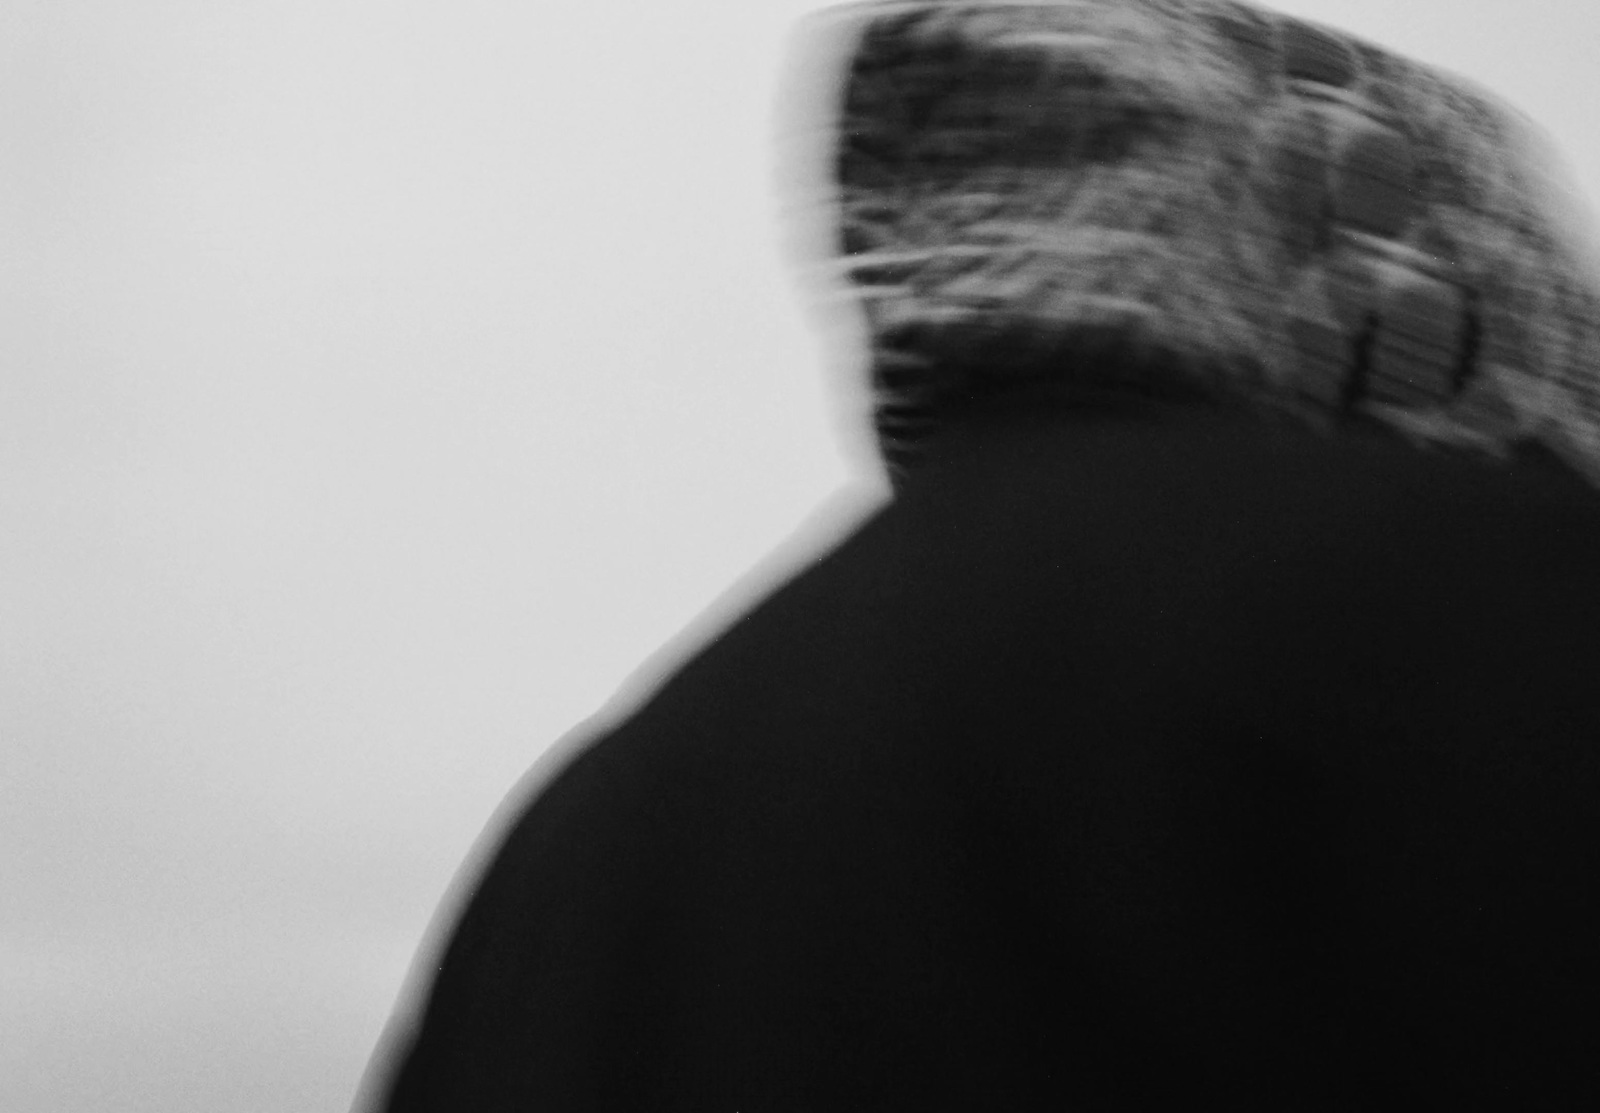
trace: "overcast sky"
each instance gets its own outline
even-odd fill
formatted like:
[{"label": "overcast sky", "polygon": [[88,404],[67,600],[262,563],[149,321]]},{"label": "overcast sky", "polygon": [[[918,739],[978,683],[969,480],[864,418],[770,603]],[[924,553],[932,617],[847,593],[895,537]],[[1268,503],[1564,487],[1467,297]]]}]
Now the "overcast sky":
[{"label": "overcast sky", "polygon": [[[807,312],[782,244],[775,132],[790,116],[779,60],[806,0],[734,0],[618,5],[393,0],[8,0],[0,9],[0,898],[0,1108],[12,1113],[284,1113],[346,1108],[429,915],[491,811],[544,748],[607,703],[632,672],[680,631],[710,629],[776,574],[770,569],[706,608],[769,553],[791,563],[880,497],[839,381],[842,323]],[[1594,0],[1297,0],[1279,8],[1332,22],[1489,84],[1549,128],[1588,196],[1600,197]]]}]

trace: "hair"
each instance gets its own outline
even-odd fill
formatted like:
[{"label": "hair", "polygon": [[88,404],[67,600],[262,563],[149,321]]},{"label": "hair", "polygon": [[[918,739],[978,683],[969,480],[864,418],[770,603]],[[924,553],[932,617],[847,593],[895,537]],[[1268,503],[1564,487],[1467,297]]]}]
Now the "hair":
[{"label": "hair", "polygon": [[1327,429],[1354,415],[1381,421],[1422,442],[1500,457],[1536,441],[1600,486],[1600,386],[1592,353],[1600,327],[1588,223],[1542,135],[1528,120],[1471,85],[1341,33],[1225,0],[1140,0],[1093,4],[921,1],[839,8],[858,20],[833,129],[835,273],[861,302],[867,324],[878,447],[894,471],[912,465],[919,443],[974,399],[1043,379],[1073,390],[1181,393],[1290,414]]}]

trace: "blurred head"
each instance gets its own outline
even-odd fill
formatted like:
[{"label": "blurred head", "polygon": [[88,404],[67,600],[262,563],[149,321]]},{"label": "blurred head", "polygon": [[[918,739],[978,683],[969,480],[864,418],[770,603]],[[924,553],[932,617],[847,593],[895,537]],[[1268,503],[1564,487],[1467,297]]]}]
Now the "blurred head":
[{"label": "blurred head", "polygon": [[871,387],[879,447],[894,470],[911,466],[918,446],[975,401],[1026,384],[1047,384],[1068,402],[1127,392],[1208,399],[1291,413],[1326,427],[1362,415],[1429,442],[1500,455],[1522,440],[1541,441],[1600,484],[1600,391],[1590,354],[1600,325],[1583,217],[1557,179],[1539,133],[1508,109],[1462,82],[1339,33],[1225,0],[1106,0],[1011,3],[924,0],[837,8],[824,17],[849,27],[830,150],[836,275],[861,303],[871,355]]}]

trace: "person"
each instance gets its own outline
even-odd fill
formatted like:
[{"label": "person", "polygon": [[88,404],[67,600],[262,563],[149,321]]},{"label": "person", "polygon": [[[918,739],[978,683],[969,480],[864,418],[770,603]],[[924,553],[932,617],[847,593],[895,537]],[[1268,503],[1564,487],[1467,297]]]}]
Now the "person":
[{"label": "person", "polygon": [[1120,3],[894,3],[851,9],[833,164],[841,266],[864,302],[878,433],[895,494],[846,538],[760,601],[627,715],[589,732],[511,800],[494,852],[472,870],[426,996],[374,1062],[385,1112],[641,1110],[1587,1107],[1599,1100],[1596,938],[1600,938],[1600,515],[1593,293],[1568,206],[1522,120],[1464,84],[1338,32],[1221,0]]}]

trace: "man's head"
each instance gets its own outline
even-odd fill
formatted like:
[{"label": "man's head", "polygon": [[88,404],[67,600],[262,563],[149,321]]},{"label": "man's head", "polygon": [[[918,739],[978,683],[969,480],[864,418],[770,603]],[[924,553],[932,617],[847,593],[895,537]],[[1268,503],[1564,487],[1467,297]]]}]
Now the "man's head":
[{"label": "man's head", "polygon": [[1600,387],[1594,362],[1600,305],[1536,131],[1508,109],[1462,82],[1341,34],[1227,0],[1096,0],[1023,3],[923,1],[842,8],[861,21],[844,84],[835,148],[840,262],[868,317],[878,438],[891,467],[904,466],[927,431],[975,399],[1019,382],[1053,382],[1066,390],[1186,392],[1297,413],[1318,422],[1361,412],[1428,440],[1502,453],[1519,440],[1541,440],[1600,483]]}]

